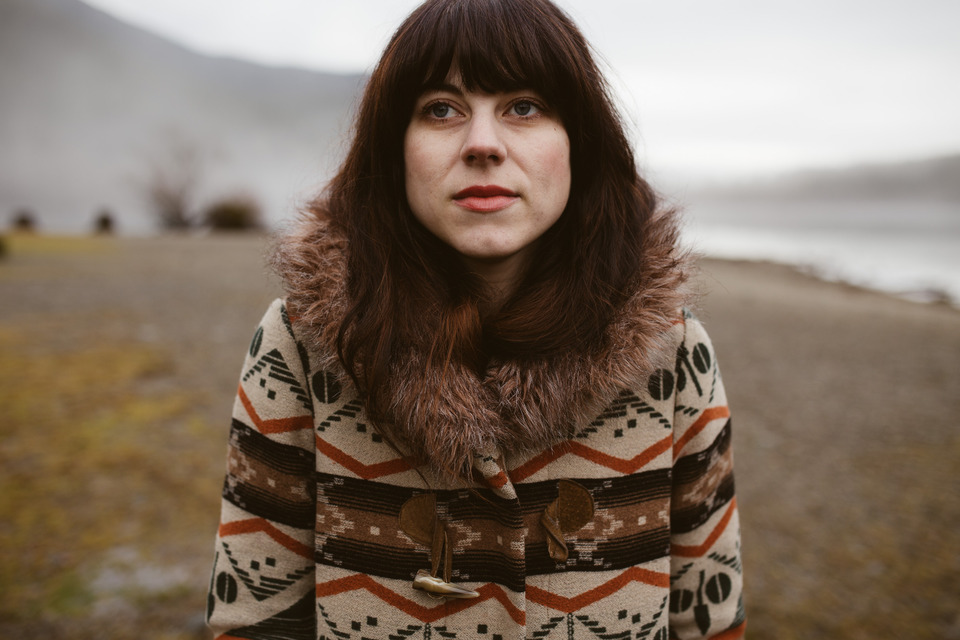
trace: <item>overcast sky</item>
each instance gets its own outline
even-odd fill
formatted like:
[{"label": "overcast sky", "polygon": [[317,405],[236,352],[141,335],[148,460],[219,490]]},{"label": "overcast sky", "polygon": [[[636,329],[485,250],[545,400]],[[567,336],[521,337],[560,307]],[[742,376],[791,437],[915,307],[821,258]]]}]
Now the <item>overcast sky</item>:
[{"label": "overcast sky", "polygon": [[[644,163],[667,178],[685,176],[725,178],[774,173],[800,168],[898,160],[960,152],[960,0],[559,0],[559,4],[573,16],[607,64]],[[400,0],[84,0],[120,18],[169,37],[201,52],[238,57],[267,64],[292,65],[327,71],[369,72],[394,28],[418,2]]]}]

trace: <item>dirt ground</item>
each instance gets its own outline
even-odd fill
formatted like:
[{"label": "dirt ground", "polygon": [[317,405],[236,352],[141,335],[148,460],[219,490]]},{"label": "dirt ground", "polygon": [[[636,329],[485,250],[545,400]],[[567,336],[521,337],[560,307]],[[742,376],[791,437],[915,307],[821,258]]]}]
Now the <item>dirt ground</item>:
[{"label": "dirt ground", "polygon": [[[215,529],[230,409],[245,348],[266,306],[281,291],[263,266],[266,238],[257,235],[159,237],[150,239],[7,237],[8,252],[0,267],[0,639],[207,639],[202,620]],[[960,638],[960,428],[960,312],[949,307],[911,303],[841,285],[823,283],[779,266],[706,261],[699,282],[704,295],[697,308],[715,343],[734,414],[738,496],[741,510],[750,639]]]}]

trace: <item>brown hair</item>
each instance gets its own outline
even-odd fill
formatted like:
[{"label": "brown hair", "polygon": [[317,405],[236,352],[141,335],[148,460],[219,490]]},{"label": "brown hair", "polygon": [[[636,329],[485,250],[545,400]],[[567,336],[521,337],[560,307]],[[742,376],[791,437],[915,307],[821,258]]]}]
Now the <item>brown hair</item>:
[{"label": "brown hair", "polygon": [[[488,360],[548,360],[563,352],[599,349],[614,313],[640,288],[646,244],[644,228],[654,215],[658,199],[637,172],[634,158],[603,79],[581,33],[566,14],[547,0],[428,0],[408,17],[392,37],[364,91],[348,156],[323,194],[309,206],[307,213],[327,220],[347,238],[350,305],[339,328],[338,349],[342,364],[364,396],[368,415],[390,437],[391,411],[385,385],[391,385],[391,362],[412,347],[422,349],[429,367],[445,372],[452,361],[481,372]],[[416,99],[425,89],[442,83],[452,68],[458,71],[466,90],[491,92],[534,89],[560,117],[570,140],[571,192],[565,212],[537,245],[521,283],[499,310],[482,319],[477,307],[484,295],[482,284],[464,268],[455,251],[433,236],[413,216],[405,195],[403,141]]]}]

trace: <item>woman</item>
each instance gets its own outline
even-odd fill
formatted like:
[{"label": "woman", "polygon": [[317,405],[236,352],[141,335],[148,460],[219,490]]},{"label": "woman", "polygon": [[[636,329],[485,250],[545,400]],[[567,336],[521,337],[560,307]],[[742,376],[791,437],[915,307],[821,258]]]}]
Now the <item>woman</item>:
[{"label": "woman", "polygon": [[738,521],[733,491],[729,414],[711,344],[698,321],[682,311],[686,264],[677,251],[674,215],[661,211],[650,187],[642,180],[587,44],[567,16],[546,0],[428,0],[399,27],[367,85],[348,157],[324,194],[312,204],[295,234],[282,241],[275,261],[289,293],[269,309],[250,347],[235,407],[208,620],[224,638],[595,638],[741,637],[743,630]]}]

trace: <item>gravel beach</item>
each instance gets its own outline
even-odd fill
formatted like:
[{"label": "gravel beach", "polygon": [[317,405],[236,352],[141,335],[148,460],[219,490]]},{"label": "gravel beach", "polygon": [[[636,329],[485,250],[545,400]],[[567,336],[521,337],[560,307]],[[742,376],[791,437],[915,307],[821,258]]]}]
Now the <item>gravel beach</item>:
[{"label": "gravel beach", "polygon": [[[206,638],[202,618],[230,410],[244,350],[266,306],[281,291],[263,263],[269,239],[255,234],[142,238],[85,238],[7,237],[8,255],[0,260],[0,359],[7,376],[0,381],[0,485],[16,490],[1,501],[0,638]],[[731,403],[747,590],[748,638],[960,638],[960,428],[960,311],[944,305],[921,304],[815,279],[778,265],[704,260],[697,282],[701,294],[695,309],[713,338]],[[78,440],[62,464],[44,460],[63,442],[111,424],[113,437]],[[56,509],[72,515],[66,525],[46,511]],[[47,485],[58,468],[70,482]],[[97,518],[99,499],[113,515]],[[113,397],[128,410],[110,413]]]}]

